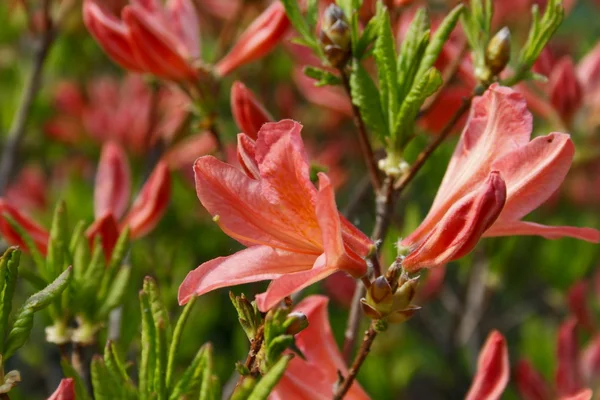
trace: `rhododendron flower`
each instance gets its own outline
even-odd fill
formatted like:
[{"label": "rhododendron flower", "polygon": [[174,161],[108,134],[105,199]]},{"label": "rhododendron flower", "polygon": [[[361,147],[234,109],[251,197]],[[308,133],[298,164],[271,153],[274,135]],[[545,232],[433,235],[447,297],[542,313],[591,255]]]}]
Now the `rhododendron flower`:
[{"label": "rhododendron flower", "polygon": [[231,90],[231,108],[234,119],[240,130],[254,140],[256,140],[259,131],[263,124],[269,122],[273,121],[273,118],[255,96],[242,82],[237,81],[233,83]]},{"label": "rhododendron flower", "polygon": [[251,24],[242,34],[227,55],[216,64],[215,69],[217,74],[224,76],[240,66],[246,64],[262,57],[271,51],[279,42],[283,37],[290,25],[282,3],[277,1],[270,6],[259,16]]},{"label": "rhododendron flower", "polygon": [[47,248],[49,236],[49,232],[43,227],[38,224],[28,216],[12,205],[3,198],[0,198],[0,232],[7,242],[12,245],[16,245],[24,249],[28,249],[28,247],[18,231],[13,228],[6,217],[7,215],[19,224],[22,228],[32,239],[38,251],[45,255],[47,252]]},{"label": "rhododendron flower", "polygon": [[[334,385],[338,380],[338,373],[347,376],[348,370],[337,346],[330,327],[327,309],[328,297],[315,295],[306,298],[297,305],[293,310],[305,314],[309,322],[309,326],[295,336],[295,343],[306,359],[295,357],[289,363],[284,374],[268,399],[277,400],[332,399]],[[355,381],[343,399],[356,400],[369,398],[356,381]]]},{"label": "rhododendron flower", "polygon": [[198,78],[198,71],[194,64],[200,59],[200,32],[195,8],[191,0],[169,0],[164,7],[159,0],[131,0],[129,4],[122,9],[120,19],[96,0],[85,0],[83,4],[84,21],[88,29],[109,56],[124,68],[136,72],[146,72],[165,79],[178,81],[185,80],[194,80]]},{"label": "rhododendron flower", "polygon": [[495,400],[500,398],[509,380],[510,373],[510,369],[507,346],[504,337],[497,331],[493,331],[489,335],[479,355],[476,374],[474,378],[470,389],[465,400]]},{"label": "rhododendron flower", "polygon": [[48,197],[47,193],[48,189],[45,175],[41,167],[35,164],[31,164],[24,167],[6,189],[5,197],[6,201],[14,205],[18,205],[19,209],[30,211],[44,209],[47,205]]},{"label": "rhododendron flower", "polygon": [[68,144],[76,144],[85,140],[84,133],[97,143],[103,143],[107,141],[116,141],[130,151],[139,154],[144,153],[159,141],[169,145],[180,131],[188,115],[189,99],[184,93],[174,87],[162,87],[155,96],[139,74],[130,74],[121,82],[113,78],[105,77],[95,79],[88,85],[85,95],[72,82],[64,82],[57,86],[55,101],[59,114],[46,124],[45,131],[52,138]]},{"label": "rhododendron flower", "polygon": [[[520,219],[536,208],[556,191],[569,169],[574,153],[574,146],[568,134],[554,133],[531,140],[532,116],[528,111],[523,96],[514,90],[493,84],[482,97],[474,99],[470,117],[458,143],[432,206],[426,218],[414,232],[401,242],[402,246],[413,250],[405,259],[403,265],[409,272],[424,267],[439,265],[463,256],[472,250],[480,236],[539,235],[549,239],[572,237],[592,242],[600,242],[600,232],[594,229],[563,226],[546,226]],[[503,185],[506,192],[503,200]]]},{"label": "rhododendron flower", "polygon": [[59,385],[56,390],[47,400],[75,400],[76,398],[75,393],[75,389],[74,380],[71,378],[65,378],[61,380]]},{"label": "rhododendron flower", "polygon": [[256,142],[244,134],[238,135],[238,155],[243,171],[209,156],[199,157],[194,166],[197,193],[201,202],[224,232],[249,248],[232,255],[208,261],[189,273],[179,289],[179,302],[184,305],[193,295],[200,295],[218,288],[262,280],[272,280],[267,292],[256,299],[260,309],[266,310],[294,292],[341,270],[359,278],[367,272],[364,259],[372,247],[371,241],[341,216],[336,208],[333,188],[326,174],[318,173],[319,187],[318,191],[310,180],[309,164],[300,133],[302,125],[290,120],[262,125]]},{"label": "rhododendron flower", "polygon": [[[120,233],[127,226],[130,230],[130,238],[135,239],[144,236],[154,228],[164,213],[168,204],[170,196],[170,174],[165,161],[159,161],[151,174],[148,178],[126,215],[127,207],[129,202],[131,186],[129,166],[125,152],[116,143],[108,142],[104,147],[101,155],[97,172],[94,193],[94,208],[95,222],[88,228],[86,235],[92,242],[97,235],[101,237],[106,257],[109,258]],[[121,223],[117,222],[122,218]]]}]

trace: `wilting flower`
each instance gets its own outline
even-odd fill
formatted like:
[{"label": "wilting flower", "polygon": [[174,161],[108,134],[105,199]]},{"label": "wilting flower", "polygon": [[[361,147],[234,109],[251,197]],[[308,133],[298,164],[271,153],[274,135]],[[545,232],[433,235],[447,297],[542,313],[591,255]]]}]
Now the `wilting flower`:
[{"label": "wilting flower", "polygon": [[131,187],[129,165],[123,149],[114,143],[110,142],[104,146],[100,159],[96,177],[94,196],[94,209],[95,221],[87,230],[86,235],[92,242],[97,235],[101,237],[106,257],[110,256],[118,238],[120,232],[127,227],[130,229],[130,238],[135,239],[144,236],[154,228],[162,216],[168,204],[170,195],[170,174],[166,164],[163,160],[158,163],[142,188],[126,215],[127,208],[129,201]]},{"label": "wilting flower", "polygon": [[146,152],[159,141],[166,145],[170,144],[181,130],[188,115],[189,98],[176,88],[163,87],[154,95],[140,75],[130,74],[121,83],[114,78],[104,77],[93,80],[84,94],[76,85],[70,82],[63,82],[56,88],[54,101],[59,114],[45,125],[45,131],[52,138],[68,144],[76,144],[85,140],[87,135],[95,142],[115,141],[131,151],[138,154]]},{"label": "wilting flower", "polygon": [[[191,0],[168,0],[164,6],[157,0],[132,0],[122,10],[119,18],[97,0],[85,0],[83,7],[84,20],[88,29],[109,56],[122,67],[131,71],[149,73],[164,79],[176,81],[195,81],[208,76],[203,68],[199,68],[201,64],[200,53],[201,44],[199,22],[195,6]],[[258,17],[240,37],[229,53],[216,65],[215,72],[222,76],[245,64],[255,60],[270,52],[281,39],[290,25],[282,5],[276,1]]]},{"label": "wilting flower", "polygon": [[500,398],[509,380],[510,372],[510,368],[506,343],[504,337],[497,331],[492,331],[489,335],[479,355],[476,374],[474,378],[470,389],[465,400],[495,400]]},{"label": "wilting flower", "polygon": [[423,267],[439,265],[463,256],[472,250],[480,237],[519,235],[539,235],[549,239],[572,237],[592,242],[600,242],[600,232],[594,229],[563,226],[548,226],[520,220],[541,204],[556,191],[569,169],[574,153],[574,146],[568,134],[554,133],[531,140],[532,118],[526,107],[525,99],[516,91],[493,84],[482,97],[474,99],[470,117],[458,143],[443,180],[427,217],[415,231],[402,241],[401,245],[412,250],[402,263],[407,270],[412,271]]},{"label": "wilting flower", "polygon": [[200,157],[194,165],[197,193],[201,202],[224,232],[249,248],[232,255],[208,261],[189,273],[179,289],[179,302],[184,305],[193,295],[200,295],[218,288],[262,280],[273,280],[266,292],[257,299],[260,310],[266,310],[294,292],[341,270],[359,278],[367,272],[364,258],[371,250],[372,242],[341,216],[336,207],[333,188],[326,174],[318,173],[319,187],[318,191],[310,180],[309,164],[300,133],[302,125],[290,120],[262,125],[256,142],[244,134],[238,135],[238,155],[243,172],[210,156]]},{"label": "wilting flower", "polygon": [[74,380],[71,378],[66,378],[61,380],[59,385],[56,390],[47,400],[76,400],[75,391]]},{"label": "wilting flower", "polygon": [[[309,322],[309,326],[295,336],[295,343],[306,359],[294,357],[289,364],[283,376],[271,394],[272,400],[332,399],[334,385],[338,380],[338,372],[347,377],[348,370],[338,349],[330,327],[327,309],[328,297],[315,295],[306,298],[293,309],[305,314]],[[356,381],[343,398],[356,400],[369,398]]]}]

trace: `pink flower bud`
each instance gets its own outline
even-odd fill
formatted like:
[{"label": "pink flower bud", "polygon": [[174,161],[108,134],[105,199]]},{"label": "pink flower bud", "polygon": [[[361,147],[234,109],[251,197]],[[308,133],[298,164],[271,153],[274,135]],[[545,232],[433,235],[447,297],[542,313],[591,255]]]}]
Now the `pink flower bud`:
[{"label": "pink flower bud", "polygon": [[127,208],[130,194],[130,172],[126,154],[120,146],[113,142],[108,142],[104,146],[101,154],[95,181],[94,200],[94,213],[96,220],[110,212],[117,219],[123,216]]},{"label": "pink flower bud", "polygon": [[262,57],[271,51],[279,42],[283,37],[290,24],[285,12],[283,5],[279,2],[274,2],[271,6],[266,9],[246,30],[240,37],[237,42],[226,56],[214,67],[217,74],[223,76],[227,75],[237,68]]},{"label": "pink flower bud", "polygon": [[160,161],[146,182],[127,215],[122,223],[122,227],[129,226],[131,230],[131,238],[133,239],[141,237],[151,231],[156,225],[165,211],[169,201],[171,188],[170,175],[167,165],[164,161]]},{"label": "pink flower bud", "polygon": [[528,360],[520,360],[516,368],[515,377],[516,383],[520,396],[525,400],[546,400],[552,398],[552,392],[542,376],[534,368]]},{"label": "pink flower bud", "polygon": [[272,122],[273,118],[258,101],[255,96],[242,82],[237,81],[233,83],[231,91],[231,106],[233,117],[241,131],[254,140],[257,138],[258,132],[263,124],[268,122]]},{"label": "pink flower bud", "polygon": [[76,399],[75,395],[75,391],[74,380],[71,378],[65,378],[61,380],[59,385],[56,390],[47,400],[74,400]]},{"label": "pink flower bud", "polygon": [[49,235],[48,231],[36,223],[27,216],[11,205],[4,199],[0,198],[0,232],[6,241],[10,244],[19,246],[24,249],[28,249],[28,248],[20,234],[14,229],[5,217],[7,215],[19,224],[26,233],[31,237],[39,251],[45,256],[47,252],[47,246]]},{"label": "pink flower bud", "polygon": [[111,256],[120,234],[118,223],[113,214],[108,213],[103,216],[96,219],[92,225],[86,230],[86,236],[88,239],[90,248],[93,250],[95,241],[97,237],[100,237],[104,254],[106,260],[110,260]]},{"label": "pink flower bud", "polygon": [[594,322],[589,308],[587,303],[588,283],[584,281],[577,282],[569,288],[567,299],[569,308],[571,312],[576,318],[578,323],[590,332],[594,332]]},{"label": "pink flower bud", "polygon": [[484,346],[479,354],[477,371],[470,389],[465,399],[468,400],[495,400],[500,398],[508,382],[510,371],[507,347],[504,337],[497,331],[492,331],[488,337]]},{"label": "pink flower bud", "polygon": [[578,350],[576,334],[576,320],[571,319],[561,325],[559,330],[557,342],[557,356],[558,364],[555,377],[557,391],[560,396],[565,396],[572,395],[582,389],[582,385],[578,371]]},{"label": "pink flower bud", "polygon": [[574,115],[582,104],[583,92],[581,85],[578,80],[573,62],[570,57],[564,57],[555,66],[549,78],[548,90],[550,101],[562,119],[566,124],[570,123]]},{"label": "pink flower bud", "polygon": [[438,266],[459,258],[469,253],[475,246],[483,234],[496,220],[503,208],[506,200],[506,186],[498,171],[491,171],[485,183],[471,193],[460,200],[451,207],[427,236],[403,261],[403,266],[407,272],[411,272],[424,267]]}]

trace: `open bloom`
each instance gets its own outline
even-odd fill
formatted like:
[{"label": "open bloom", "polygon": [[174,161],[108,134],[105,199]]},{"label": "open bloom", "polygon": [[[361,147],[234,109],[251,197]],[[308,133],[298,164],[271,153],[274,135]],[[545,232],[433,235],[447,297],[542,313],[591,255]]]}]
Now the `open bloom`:
[{"label": "open bloom", "polygon": [[230,256],[207,261],[189,273],[179,288],[178,301],[184,305],[193,295],[200,295],[218,288],[262,280],[273,280],[266,292],[257,299],[260,310],[266,310],[294,292],[341,270],[359,278],[367,272],[364,259],[372,247],[371,241],[341,216],[336,207],[333,188],[327,175],[320,173],[318,191],[310,180],[309,164],[300,133],[302,125],[289,119],[275,123],[267,123],[260,129],[256,142],[244,134],[238,135],[238,155],[243,171],[209,156],[201,157],[194,164],[197,194],[201,202],[224,232],[249,248]]},{"label": "open bloom", "polygon": [[[327,310],[328,298],[324,296],[315,295],[306,298],[297,305],[294,310],[305,314],[309,322],[309,326],[296,335],[295,340],[297,346],[306,358],[294,357],[290,362],[283,376],[269,397],[272,400],[332,399],[333,389],[338,379],[338,372],[347,377],[348,371],[334,339],[331,329]],[[370,398],[355,381],[344,398],[351,400],[357,400]]]},{"label": "open bloom", "polygon": [[592,242],[600,242],[600,232],[594,229],[563,226],[548,226],[520,220],[554,193],[564,179],[573,158],[574,146],[568,134],[553,133],[530,140],[532,125],[532,116],[527,110],[525,100],[517,91],[494,84],[481,97],[474,99],[470,117],[458,143],[432,206],[426,218],[414,232],[400,243],[413,250],[404,260],[404,267],[408,270],[415,270],[423,267],[440,265],[463,256],[472,250],[480,236],[539,235],[549,239],[572,237]]}]

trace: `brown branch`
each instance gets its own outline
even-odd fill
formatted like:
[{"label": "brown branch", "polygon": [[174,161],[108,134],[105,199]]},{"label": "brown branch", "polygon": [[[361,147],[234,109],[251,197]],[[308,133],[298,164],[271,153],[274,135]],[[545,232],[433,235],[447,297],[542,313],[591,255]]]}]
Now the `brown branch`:
[{"label": "brown branch", "polygon": [[[256,357],[260,350],[264,339],[264,325],[261,325],[258,330],[255,337],[252,341],[250,347],[247,358],[246,359],[244,365],[250,372],[250,375],[256,377],[260,374],[258,367],[255,365]],[[235,387],[236,388],[242,383],[245,377],[244,375],[240,375],[240,377]]]},{"label": "brown branch", "polygon": [[455,126],[456,124],[469,109],[474,96],[472,94],[471,96],[464,98],[460,107],[454,114],[450,120],[436,137],[418,156],[407,173],[394,184],[394,188],[398,196],[403,191],[416,175],[431,155],[437,148],[447,137]]},{"label": "brown branch", "polygon": [[333,398],[335,400],[341,400],[351,387],[359,370],[370,351],[372,343],[377,335],[373,322],[369,328],[365,333],[361,347],[349,371],[347,376],[335,391]]},{"label": "brown branch", "polygon": [[343,85],[352,107],[353,117],[354,122],[358,129],[358,135],[360,148],[367,167],[370,178],[374,189],[377,191],[381,188],[381,181],[375,157],[363,119],[357,106],[352,102],[352,98],[349,78],[345,70],[341,69],[339,71],[341,76]]},{"label": "brown branch", "polygon": [[41,81],[43,68],[51,47],[55,40],[57,33],[57,28],[50,16],[50,4],[51,0],[45,0],[43,6],[45,18],[44,29],[40,37],[35,49],[32,68],[27,77],[20,101],[5,142],[2,151],[0,162],[0,196],[4,194],[14,170],[15,165],[18,158],[18,149],[23,139],[27,122],[35,99],[41,87]]}]

